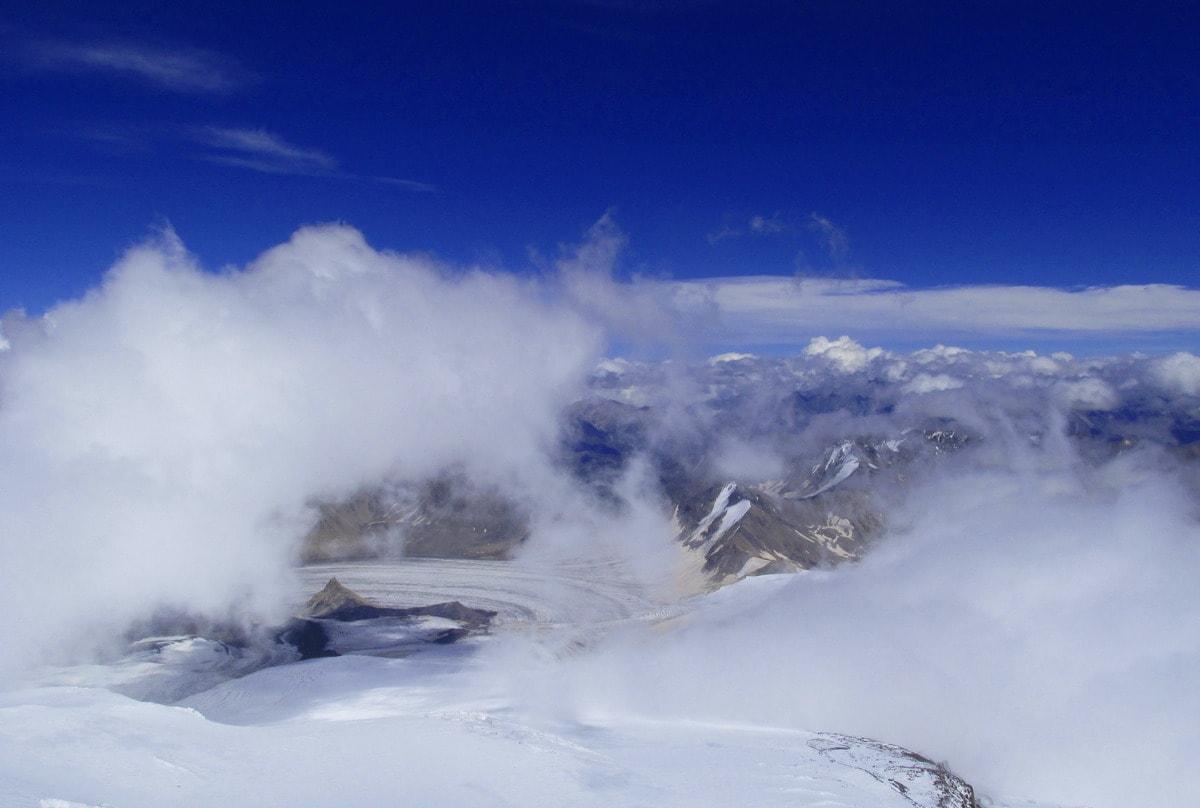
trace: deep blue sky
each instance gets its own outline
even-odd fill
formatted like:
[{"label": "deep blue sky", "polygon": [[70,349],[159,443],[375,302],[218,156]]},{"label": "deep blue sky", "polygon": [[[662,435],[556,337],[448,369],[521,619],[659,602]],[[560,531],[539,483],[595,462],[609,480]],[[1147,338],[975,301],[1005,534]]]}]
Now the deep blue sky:
[{"label": "deep blue sky", "polygon": [[[1061,286],[1154,282],[1197,284],[1200,252],[1200,5],[1014,3],[934,6],[908,3],[706,4],[596,0],[576,3],[413,3],[371,12],[362,5],[172,3],[4,4],[0,15],[0,310],[21,304],[34,312],[92,285],[119,252],[165,219],[208,266],[245,261],[306,223],[341,219],[358,227],[379,247],[428,250],[454,261],[483,260],[520,268],[530,247],[551,254],[611,208],[631,239],[624,270],[680,277],[805,271],[890,278],[916,286],[977,283],[1030,283]],[[131,68],[130,59],[167,60],[181,53],[182,74]],[[233,141],[260,130],[272,140],[257,153]],[[826,218],[847,242],[833,250],[813,214]],[[381,176],[434,185],[433,192],[380,181]]]}]

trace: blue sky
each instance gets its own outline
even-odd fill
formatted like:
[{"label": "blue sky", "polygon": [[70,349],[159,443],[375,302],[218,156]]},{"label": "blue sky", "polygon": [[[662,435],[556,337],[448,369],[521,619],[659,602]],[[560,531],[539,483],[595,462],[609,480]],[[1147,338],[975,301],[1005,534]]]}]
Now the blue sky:
[{"label": "blue sky", "polygon": [[984,284],[1067,287],[1151,283],[1195,286],[1200,275],[1200,8],[1194,5],[966,4],[596,2],[412,4],[388,11],[298,3],[246,8],[217,3],[6,4],[0,12],[0,309],[23,305],[33,313],[92,286],[122,250],[167,221],[207,266],[243,263],[308,222],[348,221],[378,247],[430,252],[454,262],[481,261],[521,270],[532,250],[550,256],[610,209],[629,239],[619,272],[677,279],[800,273],[827,278],[885,278],[913,288]]}]

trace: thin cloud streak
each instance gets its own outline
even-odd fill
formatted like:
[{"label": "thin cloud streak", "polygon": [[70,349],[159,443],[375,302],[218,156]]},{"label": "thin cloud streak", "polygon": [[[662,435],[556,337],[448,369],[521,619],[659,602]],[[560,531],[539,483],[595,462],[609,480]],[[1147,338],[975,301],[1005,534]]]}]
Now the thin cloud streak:
[{"label": "thin cloud streak", "polygon": [[750,231],[755,234],[768,235],[773,235],[787,232],[790,228],[785,222],[781,220],[780,215],[777,213],[769,217],[761,215],[755,215],[751,217],[749,225]]},{"label": "thin cloud streak", "polygon": [[200,133],[200,140],[223,153],[209,156],[212,161],[270,173],[296,174],[305,175],[334,173],[338,167],[337,159],[316,149],[300,147],[292,144],[282,138],[263,129],[208,127]]},{"label": "thin cloud streak", "polygon": [[771,215],[753,214],[746,220],[726,224],[706,234],[706,240],[713,246],[723,241],[751,237],[794,237],[806,230],[814,233],[824,251],[835,261],[843,258],[849,253],[849,240],[845,231],[826,216],[815,211],[802,219],[777,211]]},{"label": "thin cloud streak", "polygon": [[353,178],[366,180],[401,188],[415,192],[432,193],[437,193],[441,190],[434,185],[413,180],[383,176],[356,176]]},{"label": "thin cloud streak", "polygon": [[819,234],[826,251],[831,258],[837,259],[842,257],[849,251],[849,241],[845,232],[827,217],[815,211],[810,214],[809,221],[809,227]]},{"label": "thin cloud streak", "polygon": [[165,89],[182,93],[222,95],[237,91],[257,78],[230,58],[214,52],[189,48],[168,49],[121,42],[76,43],[53,41],[34,44],[29,51],[29,65],[37,69],[81,73],[97,73],[133,79]]},{"label": "thin cloud streak", "polygon": [[337,159],[322,150],[295,145],[281,137],[264,129],[211,126],[192,132],[192,139],[217,151],[201,155],[201,159],[216,164],[270,174],[296,176],[321,177],[378,183],[416,192],[435,193],[439,190],[435,186],[414,180],[384,176],[360,175],[341,170]]},{"label": "thin cloud streak", "polygon": [[781,213],[777,212],[769,216],[756,214],[749,217],[745,224],[725,225],[705,235],[710,245],[715,245],[722,241],[740,238],[744,236],[777,236],[793,232],[795,228],[783,218]]}]

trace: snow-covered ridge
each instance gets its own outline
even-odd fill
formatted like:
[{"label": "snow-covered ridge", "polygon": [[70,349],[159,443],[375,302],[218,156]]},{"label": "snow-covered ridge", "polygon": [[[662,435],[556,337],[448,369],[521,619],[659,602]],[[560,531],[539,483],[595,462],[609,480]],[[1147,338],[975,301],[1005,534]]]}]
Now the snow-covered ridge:
[{"label": "snow-covered ridge", "polygon": [[751,502],[743,499],[730,505],[730,500],[737,489],[737,484],[732,482],[725,485],[715,499],[709,512],[690,533],[685,542],[690,547],[701,547],[718,541],[745,516],[751,506]]}]

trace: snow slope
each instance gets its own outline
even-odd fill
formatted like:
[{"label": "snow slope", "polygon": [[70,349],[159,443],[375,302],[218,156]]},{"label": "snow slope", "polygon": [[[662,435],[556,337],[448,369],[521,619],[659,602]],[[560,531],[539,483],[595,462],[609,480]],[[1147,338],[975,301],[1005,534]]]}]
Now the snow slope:
[{"label": "snow slope", "polygon": [[[394,565],[336,565],[301,571],[305,577],[323,581],[331,572],[387,606],[411,606],[414,600],[458,599],[469,605],[507,608],[494,632],[448,646],[431,645],[400,658],[352,655],[279,665],[216,685],[170,705],[139,701],[111,690],[112,678],[93,665],[32,680],[20,689],[0,693],[0,806],[325,806],[405,804],[427,806],[712,806],[737,805],[839,808],[973,808],[971,788],[936,764],[898,747],[860,738],[777,727],[667,719],[603,706],[563,685],[561,659],[586,654],[603,634],[651,624],[667,632],[675,621],[661,622],[662,610],[619,576],[587,575],[587,568],[560,567],[558,587],[551,568],[536,573],[486,561]],[[781,578],[750,579],[667,611],[682,618],[731,602],[752,603],[772,593]]]},{"label": "snow slope", "polygon": [[970,802],[940,802],[945,774],[897,749],[838,736],[756,727],[650,722],[627,716],[573,720],[524,714],[481,678],[475,649],[467,647],[422,656],[417,660],[347,656],[276,667],[224,684],[174,707],[140,702],[100,689],[57,687],[25,690],[0,697],[0,805],[36,806],[44,799],[117,806],[325,806],[407,804],[430,806],[489,805],[758,805],[894,808],[943,805],[966,808]]}]

